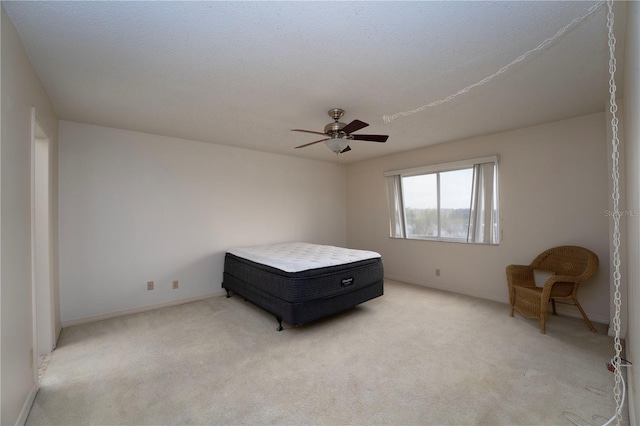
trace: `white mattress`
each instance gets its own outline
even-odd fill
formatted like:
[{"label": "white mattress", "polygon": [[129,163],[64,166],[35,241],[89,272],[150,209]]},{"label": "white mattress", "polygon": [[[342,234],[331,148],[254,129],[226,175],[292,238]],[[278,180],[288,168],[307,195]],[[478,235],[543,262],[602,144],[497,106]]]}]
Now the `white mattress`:
[{"label": "white mattress", "polygon": [[324,245],[319,245],[300,242],[274,244],[230,249],[226,252],[239,257],[279,269],[286,272],[298,272],[306,270],[339,265],[375,258],[381,258],[380,254],[372,251],[360,250]]}]

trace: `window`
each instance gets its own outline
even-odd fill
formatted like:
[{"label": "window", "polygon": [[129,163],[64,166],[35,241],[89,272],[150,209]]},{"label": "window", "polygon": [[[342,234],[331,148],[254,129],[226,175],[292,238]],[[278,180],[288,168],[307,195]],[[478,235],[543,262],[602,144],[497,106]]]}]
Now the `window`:
[{"label": "window", "polygon": [[390,224],[390,236],[394,238],[421,239],[486,244],[498,244],[498,209],[497,172],[498,156],[482,158],[424,167],[386,172],[388,185]]}]

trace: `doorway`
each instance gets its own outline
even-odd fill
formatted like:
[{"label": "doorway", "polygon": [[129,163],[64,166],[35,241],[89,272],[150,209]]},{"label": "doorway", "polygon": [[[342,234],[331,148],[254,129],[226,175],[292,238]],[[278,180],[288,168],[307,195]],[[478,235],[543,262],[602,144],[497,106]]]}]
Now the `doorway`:
[{"label": "doorway", "polygon": [[46,129],[37,118],[35,107],[32,111],[32,237],[32,286],[34,357],[34,365],[38,367],[34,369],[35,380],[38,380],[38,371],[55,347],[55,331],[53,286],[51,252],[52,211],[51,204],[51,151],[50,146],[51,140]]}]

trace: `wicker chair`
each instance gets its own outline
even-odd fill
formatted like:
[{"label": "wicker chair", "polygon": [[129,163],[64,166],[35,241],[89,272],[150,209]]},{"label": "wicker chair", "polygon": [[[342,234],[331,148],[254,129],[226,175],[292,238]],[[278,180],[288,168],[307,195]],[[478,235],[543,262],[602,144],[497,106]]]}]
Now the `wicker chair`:
[{"label": "wicker chair", "polygon": [[[526,317],[540,319],[540,332],[545,334],[545,325],[549,300],[552,302],[553,314],[557,316],[555,303],[556,299],[566,300],[575,304],[592,332],[597,331],[588,318],[577,299],[577,293],[579,285],[594,275],[599,268],[599,260],[596,254],[585,248],[574,246],[561,246],[547,250],[536,257],[530,265],[511,265],[506,268],[510,303],[510,316],[514,317],[514,308]],[[553,273],[544,283],[542,288],[535,285],[534,270],[547,271]]]}]

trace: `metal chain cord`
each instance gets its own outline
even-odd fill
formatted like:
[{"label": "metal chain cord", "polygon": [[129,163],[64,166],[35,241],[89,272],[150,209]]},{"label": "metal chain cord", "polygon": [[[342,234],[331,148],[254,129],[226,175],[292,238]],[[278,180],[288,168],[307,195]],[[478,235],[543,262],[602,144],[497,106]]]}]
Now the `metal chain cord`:
[{"label": "metal chain cord", "polygon": [[458,96],[467,92],[474,88],[485,84],[501,74],[505,73],[509,68],[517,63],[524,61],[530,55],[542,50],[554,42],[563,35],[568,30],[585,20],[599,9],[604,3],[604,1],[600,1],[590,7],[585,14],[573,20],[564,27],[557,31],[555,35],[545,40],[534,48],[524,53],[491,75],[486,77],[481,80],[462,89],[453,94],[441,99],[419,107],[413,110],[400,112],[390,115],[384,115],[382,120],[386,123],[390,123],[401,116],[406,116],[423,111],[428,108],[437,106],[450,101]]},{"label": "metal chain cord", "polygon": [[[620,338],[620,322],[621,300],[620,284],[621,280],[620,265],[621,264],[619,251],[621,242],[620,228],[619,193],[619,159],[620,155],[618,149],[619,144],[617,111],[615,74],[616,70],[615,47],[616,41],[613,31],[614,20],[613,5],[613,0],[606,0],[608,9],[607,20],[609,55],[609,70],[610,76],[609,83],[611,123],[612,135],[612,175],[613,187],[612,191],[614,231],[612,237],[614,250],[613,257],[614,271],[613,275],[614,287],[614,301],[615,311],[613,321],[615,334],[614,343],[615,355],[613,359],[614,373],[614,397],[616,404],[615,420],[617,425],[621,425],[622,415],[622,395],[621,386],[623,379],[621,369],[621,354],[623,349]],[[389,116],[383,116],[383,120],[388,124],[400,116],[407,116],[450,101],[474,88],[487,83],[499,75],[507,71],[509,67],[524,60],[530,55],[543,49],[560,37],[570,28],[583,21],[601,7],[605,3],[601,1],[591,6],[583,16],[575,19],[557,32],[554,36],[547,39],[535,48],[528,51],[500,69],[495,73],[444,98],[410,111],[399,112]]]},{"label": "metal chain cord", "polygon": [[612,175],[613,187],[612,191],[614,231],[612,239],[614,249],[613,258],[614,271],[613,278],[615,290],[614,295],[615,314],[613,320],[615,335],[614,341],[615,355],[613,359],[615,381],[614,386],[614,397],[616,404],[616,410],[615,414],[617,425],[621,425],[622,415],[622,408],[621,383],[623,379],[621,369],[621,359],[622,347],[620,337],[620,318],[621,302],[620,283],[621,279],[620,268],[620,255],[619,251],[621,238],[620,234],[619,187],[619,154],[618,147],[619,143],[618,132],[617,104],[615,99],[616,91],[615,75],[616,69],[615,47],[616,41],[613,31],[614,20],[613,5],[613,0],[607,0],[608,11],[607,20],[609,55],[609,70],[610,76],[609,83],[611,123],[612,135]]}]

